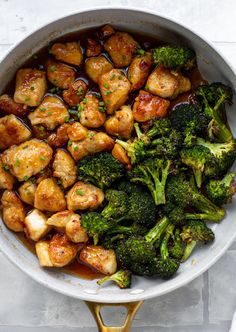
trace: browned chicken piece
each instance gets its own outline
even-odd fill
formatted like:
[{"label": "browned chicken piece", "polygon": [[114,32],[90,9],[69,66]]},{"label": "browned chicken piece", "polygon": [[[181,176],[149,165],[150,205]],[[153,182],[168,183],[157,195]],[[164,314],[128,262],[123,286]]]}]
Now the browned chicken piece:
[{"label": "browned chicken piece", "polygon": [[145,53],[145,54],[140,56],[136,56],[132,61],[129,67],[128,72],[128,78],[131,83],[132,87],[131,88],[132,90],[136,90],[140,89],[144,85],[146,81],[153,63],[151,54],[149,53]]},{"label": "browned chicken piece", "polygon": [[33,107],[38,106],[40,103],[43,97],[46,92],[47,85],[46,80],[46,76],[45,72],[36,69],[28,68],[24,68],[26,69],[21,69],[17,71],[16,78],[16,83],[14,97],[14,102],[27,105]]},{"label": "browned chicken piece", "polygon": [[105,56],[102,55],[97,57],[92,57],[86,60],[85,63],[85,71],[86,73],[89,77],[91,79],[96,83],[98,83],[98,78],[99,80],[100,76],[108,72],[113,69],[113,65],[109,62]]},{"label": "browned chicken piece", "polygon": [[149,75],[146,85],[146,90],[150,92],[155,95],[157,95],[163,98],[175,99],[179,94],[189,91],[191,88],[191,83],[188,77],[183,76],[181,72],[174,71],[163,67],[164,66],[157,66],[153,72]]},{"label": "browned chicken piece", "polygon": [[62,89],[69,89],[70,85],[75,81],[75,77],[76,71],[71,67],[65,64],[51,60],[46,61],[47,76],[48,80],[53,84],[58,87]]},{"label": "browned chicken piece", "polygon": [[63,150],[59,149],[58,149],[55,154],[54,160],[52,166],[54,171],[53,174],[54,177],[59,178],[61,182],[63,187],[66,188],[70,186],[75,183],[76,179],[76,165],[73,159],[70,155],[70,154]]},{"label": "browned chicken piece", "polygon": [[79,107],[80,111],[80,123],[84,126],[88,128],[98,128],[102,126],[105,122],[106,118],[106,116],[104,112],[104,102],[100,102],[98,98],[94,95],[87,95],[82,102],[81,102]]},{"label": "browned chicken piece", "polygon": [[49,241],[45,241],[41,240],[42,241],[39,241],[35,244],[36,254],[39,260],[39,263],[41,267],[53,267],[53,265],[49,255]]},{"label": "browned chicken piece", "polygon": [[55,132],[54,132],[49,136],[47,140],[49,145],[53,147],[62,147],[67,142],[69,138],[68,137],[67,131],[70,126],[68,123],[64,123],[64,124],[58,127],[55,134]]},{"label": "browned chicken piece", "polygon": [[81,218],[79,214],[74,213],[73,211],[65,210],[66,211],[59,212],[53,215],[47,220],[47,224],[59,230],[60,231],[64,231],[66,234],[69,240],[75,243],[86,243],[88,240],[88,236],[85,230],[81,225],[81,221],[80,223]]},{"label": "browned chicken piece", "polygon": [[75,106],[80,103],[85,96],[85,95],[87,91],[87,84],[82,80],[78,80],[74,82],[69,86],[68,90],[64,90],[62,94],[63,96],[64,101],[70,106]]},{"label": "browned chicken piece", "polygon": [[34,207],[40,210],[53,212],[62,211],[66,209],[66,203],[64,195],[62,191],[58,185],[57,184],[55,179],[51,178],[47,178],[40,182],[35,192],[35,196]]},{"label": "browned chicken piece", "polygon": [[2,159],[3,163],[9,167],[11,173],[16,176],[19,181],[27,181],[29,177],[33,176],[43,170],[49,163],[51,159],[53,152],[49,145],[42,141],[36,139],[32,139],[23,143],[18,146],[13,146],[7,150],[2,154]]},{"label": "browned chicken piece", "polygon": [[104,198],[104,194],[102,190],[91,184],[82,182],[83,181],[79,181],[71,188],[67,195],[67,203],[68,209],[73,211],[80,210],[87,210],[85,209],[93,210],[97,209],[99,205],[103,202]]},{"label": "browned chicken piece", "polygon": [[111,25],[108,24],[102,27],[101,28],[98,33],[99,38],[102,40],[103,40],[109,37],[115,33],[115,31]]},{"label": "browned chicken piece", "polygon": [[123,105],[124,105],[128,97],[130,91],[131,85],[129,81],[120,70],[116,69],[114,69],[100,76],[98,82],[102,97],[105,103],[106,108],[108,114],[112,114],[117,110]]},{"label": "browned chicken piece", "polygon": [[102,51],[102,47],[96,40],[89,38],[88,37],[87,41],[86,56],[89,57],[98,56]]},{"label": "browned chicken piece", "polygon": [[120,68],[124,67],[129,66],[136,51],[139,45],[138,44],[133,38],[130,34],[123,32],[117,32],[111,36],[104,44],[104,47],[106,51],[107,51],[111,58],[114,63],[115,67]]},{"label": "browned chicken piece", "polygon": [[83,140],[87,137],[88,133],[88,132],[87,128],[83,127],[79,122],[75,122],[68,128],[67,132],[69,139],[73,141],[79,141]]},{"label": "browned chicken piece", "polygon": [[106,249],[100,246],[90,245],[89,246],[85,246],[81,251],[79,257],[82,262],[88,266],[102,273],[107,275],[111,275],[115,273],[117,269],[117,265],[116,256],[114,250],[109,249],[109,250]]},{"label": "browned chicken piece", "polygon": [[6,190],[5,190],[3,194],[1,199],[2,207],[2,217],[4,222],[8,228],[15,232],[22,232],[24,229],[25,212],[24,207],[21,201],[14,191]]},{"label": "browned chicken piece", "polygon": [[34,241],[38,241],[43,237],[49,232],[51,227],[46,223],[47,221],[47,217],[40,211],[36,209],[34,209],[27,215],[24,222],[25,224],[25,232],[30,239]]},{"label": "browned chicken piece", "polygon": [[0,119],[0,149],[5,149],[11,146],[12,145],[18,144],[27,140],[31,136],[31,132],[21,120],[14,115],[12,113],[11,115],[7,115],[1,118]]},{"label": "browned chicken piece", "polygon": [[[36,185],[37,185],[44,180],[52,177],[53,176],[52,174],[52,170],[50,166],[49,168],[49,165],[41,171],[36,176]],[[33,181],[35,180],[33,177]]]},{"label": "browned chicken piece", "polygon": [[112,153],[113,157],[115,158],[128,169],[131,169],[131,163],[130,159],[127,154],[123,147],[119,144],[116,143],[113,148]]},{"label": "browned chicken piece", "polygon": [[61,100],[61,99],[55,96],[53,96],[47,95],[43,100],[41,104],[32,112],[28,115],[28,117],[32,125],[42,125],[48,129],[49,130],[53,130],[56,126],[60,125],[69,120],[69,114],[67,109],[65,105]]},{"label": "browned chicken piece", "polygon": [[15,180],[14,178],[9,171],[9,167],[3,164],[2,159],[0,156],[0,189],[5,189],[12,190],[13,186],[15,182]]},{"label": "browned chicken piece", "polygon": [[167,111],[170,104],[170,102],[169,101],[154,95],[142,90],[139,90],[139,95],[135,98],[135,102],[133,106],[133,112],[134,120],[138,122],[145,122],[149,120],[153,119],[157,117],[166,117],[167,115]]},{"label": "browned chicken piece", "polygon": [[21,200],[26,203],[33,206],[34,205],[34,201],[36,188],[37,187],[36,184],[29,180],[29,181],[24,182],[18,189]]},{"label": "browned chicken piece", "polygon": [[83,56],[81,48],[79,43],[77,42],[69,42],[65,43],[54,43],[50,51],[55,57],[58,60],[73,65],[80,66],[82,62],[83,58]]},{"label": "browned chicken piece", "polygon": [[27,105],[19,104],[15,102],[14,101],[9,95],[5,94],[0,97],[0,111],[1,111],[7,114],[13,114],[17,116],[22,117],[26,115],[29,111]]},{"label": "browned chicken piece", "polygon": [[41,140],[45,140],[50,136],[51,132],[52,131],[50,131],[43,126],[41,125],[33,125],[32,128],[33,137]]},{"label": "browned chicken piece", "polygon": [[128,139],[132,136],[131,135],[133,129],[134,121],[133,114],[131,109],[130,106],[125,106],[125,105],[121,107],[121,110],[115,112],[115,115],[111,116],[105,123],[105,129],[107,133],[113,136],[117,136],[123,138]]}]

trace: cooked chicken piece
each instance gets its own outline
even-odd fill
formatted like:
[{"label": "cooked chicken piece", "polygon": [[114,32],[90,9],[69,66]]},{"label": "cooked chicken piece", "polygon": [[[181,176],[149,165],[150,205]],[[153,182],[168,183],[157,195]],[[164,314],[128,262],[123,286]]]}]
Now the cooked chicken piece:
[{"label": "cooked chicken piece", "polygon": [[62,147],[67,142],[69,138],[68,137],[67,131],[70,126],[69,124],[65,123],[64,124],[58,127],[56,131],[56,133],[52,133],[48,138],[48,144],[53,147]]},{"label": "cooked chicken piece", "polygon": [[157,66],[155,70],[149,75],[146,85],[146,89],[150,92],[163,98],[175,99],[179,94],[189,91],[191,88],[191,83],[189,78],[183,76],[181,72],[174,71],[161,66]]},{"label": "cooked chicken piece", "polygon": [[87,91],[87,84],[82,80],[78,80],[74,82],[69,86],[68,90],[64,90],[62,94],[65,101],[70,107],[75,106],[80,103],[85,96],[85,95]]},{"label": "cooked chicken piece", "polygon": [[27,181],[28,178],[38,173],[44,169],[49,163],[51,159],[53,152],[49,145],[42,141],[36,139],[32,139],[23,143],[18,146],[14,146],[5,151],[2,155],[2,159],[3,163],[9,167],[11,173],[18,178],[19,181]]},{"label": "cooked chicken piece", "polygon": [[117,268],[117,264],[116,257],[114,250],[107,250],[100,246],[90,245],[89,246],[85,246],[81,251],[79,257],[82,262],[88,266],[102,273],[107,275],[111,275],[116,272]]},{"label": "cooked chicken piece", "polygon": [[99,86],[107,111],[108,114],[112,114],[123,105],[124,105],[128,97],[130,90],[131,86],[129,81],[128,80],[120,70],[114,69],[106,73],[101,76],[100,77],[98,81]]},{"label": "cooked chicken piece", "polygon": [[111,57],[115,65],[115,67],[120,68],[124,67],[129,66],[136,51],[138,47],[138,43],[132,38],[132,36],[127,33],[123,32],[117,32],[111,36],[104,44],[104,47]]},{"label": "cooked chicken piece", "polygon": [[133,90],[137,90],[141,88],[145,83],[150,71],[152,64],[152,57],[150,53],[144,53],[146,54],[140,56],[136,56],[132,61],[129,67],[128,72],[128,78],[132,85],[131,89]]},{"label": "cooked chicken piece", "polygon": [[164,99],[157,96],[154,96],[146,91],[140,90],[138,95],[135,100],[135,102],[133,106],[133,112],[134,120],[140,122],[144,122],[152,119],[158,117],[165,117],[167,114],[167,110],[170,104],[170,102],[169,101]]},{"label": "cooked chicken piece", "polygon": [[106,116],[104,112],[104,102],[100,102],[98,98],[96,96],[92,95],[87,95],[85,99],[80,104],[80,123],[84,126],[88,128],[97,128],[101,127],[104,123],[106,119]]},{"label": "cooked chicken piece", "polygon": [[115,31],[111,25],[107,24],[108,25],[103,26],[98,33],[98,35],[101,40],[105,39],[109,37],[115,33]]},{"label": "cooked chicken piece", "polygon": [[68,128],[67,132],[69,139],[73,141],[79,141],[83,140],[87,137],[88,133],[88,132],[87,128],[83,127],[79,122],[75,122]]},{"label": "cooked chicken piece", "polygon": [[74,142],[70,141],[69,140],[67,148],[70,153],[74,159],[75,160],[77,161],[83,158],[89,154],[88,152],[84,147],[84,142],[82,141],[78,141]]},{"label": "cooked chicken piece", "polygon": [[81,226],[80,219],[80,215],[68,210],[61,212],[59,212],[53,215],[47,220],[47,224],[59,230],[60,231],[64,231],[69,239],[71,241],[75,243],[85,243],[88,241],[88,237],[86,232],[84,228]]},{"label": "cooked chicken piece", "polygon": [[70,154],[63,150],[57,150],[55,154],[54,161],[52,166],[54,171],[52,176],[59,178],[64,188],[66,188],[70,186],[75,183],[76,179],[76,165],[73,159],[70,155]]},{"label": "cooked chicken piece", "polygon": [[102,190],[91,184],[79,181],[71,188],[67,195],[67,201],[68,209],[73,211],[80,210],[87,210],[85,209],[95,210],[103,202],[104,198],[104,194]]},{"label": "cooked chicken piece", "polygon": [[37,185],[44,180],[52,177],[52,172],[51,167],[47,166],[47,167],[43,169],[40,173],[36,175],[36,185]]},{"label": "cooked chicken piece", "polygon": [[11,146],[11,145],[18,144],[27,140],[31,136],[31,132],[22,121],[15,116],[16,115],[10,114],[12,115],[7,115],[1,118],[0,119],[0,149],[5,149]]},{"label": "cooked chicken piece", "polygon": [[60,125],[69,120],[69,114],[67,109],[65,105],[61,100],[61,99],[55,96],[53,96],[47,95],[43,100],[41,104],[32,112],[28,115],[28,117],[32,125],[38,125],[40,124],[47,128],[47,129],[52,130],[57,126]]},{"label": "cooked chicken piece", "polygon": [[11,97],[6,94],[5,94],[0,97],[0,111],[1,111],[7,114],[13,114],[17,116],[22,117],[26,115],[29,111],[26,105],[19,104],[15,102],[14,101]]},{"label": "cooked chicken piece", "polygon": [[45,236],[50,230],[50,226],[46,224],[47,218],[40,210],[34,209],[27,215],[24,222],[26,227],[26,233],[29,237],[31,240],[36,241]]},{"label": "cooked chicken piece", "polygon": [[25,212],[24,207],[21,201],[14,191],[6,190],[5,190],[2,196],[1,201],[3,210],[2,211],[2,217],[4,222],[8,228],[15,232],[22,232],[24,228]]},{"label": "cooked chicken piece", "polygon": [[43,126],[41,125],[33,125],[32,127],[33,137],[41,140],[45,140],[50,136],[51,132],[52,131],[50,131]]},{"label": "cooked chicken piece", "polygon": [[29,181],[24,182],[18,189],[21,200],[26,203],[30,205],[34,205],[34,201],[36,188],[37,187],[36,184],[29,180]]},{"label": "cooked chicken piece", "polygon": [[70,85],[74,82],[76,73],[74,69],[71,67],[62,63],[50,60],[48,60],[46,64],[47,73],[47,77],[50,82],[56,86],[62,89],[69,89]]},{"label": "cooked chicken piece", "polygon": [[53,212],[62,211],[66,209],[66,203],[64,195],[62,191],[53,178],[47,178],[40,182],[35,192],[35,196],[34,207],[40,210]]},{"label": "cooked chicken piece", "polygon": [[120,163],[124,165],[129,169],[131,168],[131,163],[130,159],[127,155],[126,151],[124,149],[121,145],[116,143],[113,148],[112,153],[113,157],[117,159]]},{"label": "cooked chicken piece", "polygon": [[96,40],[89,38],[87,39],[87,43],[86,56],[89,57],[98,56],[102,51],[102,47]]},{"label": "cooked chicken piece", "polygon": [[35,244],[36,254],[39,260],[39,262],[40,266],[45,267],[53,267],[53,264],[50,258],[49,253],[49,241],[40,241]]},{"label": "cooked chicken piece", "polygon": [[14,102],[27,105],[33,107],[38,106],[46,92],[47,85],[46,80],[46,76],[45,72],[36,69],[28,68],[18,70],[16,77],[16,84],[14,96]]},{"label": "cooked chicken piece", "polygon": [[1,157],[0,158],[0,189],[5,189],[12,190],[13,186],[15,182],[15,180],[14,178],[9,171],[9,167],[3,164]]},{"label": "cooked chicken piece", "polygon": [[134,120],[132,111],[130,107],[125,105],[121,107],[121,110],[115,112],[115,115],[111,116],[105,123],[105,129],[107,133],[113,136],[117,136],[123,138],[128,139],[131,137],[132,129],[133,131]]},{"label": "cooked chicken piece", "polygon": [[86,60],[85,65],[85,71],[86,73],[89,77],[91,79],[96,83],[98,83],[98,80],[100,76],[108,72],[113,69],[113,65],[109,62],[105,56],[102,55],[97,57],[92,57]]},{"label": "cooked chicken piece", "polygon": [[81,48],[79,43],[77,42],[69,42],[67,43],[55,43],[50,50],[57,60],[65,62],[73,65],[80,66],[82,62],[83,58],[83,56]]}]

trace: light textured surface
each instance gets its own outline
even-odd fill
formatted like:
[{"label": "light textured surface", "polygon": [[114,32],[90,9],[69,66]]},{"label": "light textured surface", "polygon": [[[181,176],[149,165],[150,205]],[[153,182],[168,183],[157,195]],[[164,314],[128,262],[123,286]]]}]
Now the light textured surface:
[{"label": "light textured surface", "polygon": [[[148,8],[178,20],[194,30],[212,42],[232,64],[236,71],[236,29],[235,20],[236,4],[235,0],[225,0],[220,6],[218,0],[167,0],[163,1],[149,0],[90,0],[90,2],[83,0],[49,0],[45,1],[35,0],[0,0],[0,59],[8,51],[9,47],[20,40],[26,35],[51,20],[84,8],[111,5],[132,6]],[[236,274],[236,243],[234,243],[228,252],[206,273],[188,285],[168,295],[145,302],[135,319],[132,330],[134,332],[225,332],[229,330],[230,323],[236,304],[235,278]],[[66,332],[73,331],[93,332],[97,331],[93,320],[84,303],[55,293],[37,284],[17,269],[0,252],[0,332]],[[115,322],[124,317],[124,312],[117,311],[111,315],[107,313],[106,318]]]}]

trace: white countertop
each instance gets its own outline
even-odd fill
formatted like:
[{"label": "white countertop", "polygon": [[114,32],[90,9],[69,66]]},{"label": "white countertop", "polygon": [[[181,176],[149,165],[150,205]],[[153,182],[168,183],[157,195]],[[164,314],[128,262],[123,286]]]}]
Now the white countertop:
[{"label": "white countertop", "polygon": [[[69,0],[65,1],[57,0],[0,0],[0,59],[7,52],[10,46],[21,39],[31,31],[54,19],[81,9],[90,7],[116,5],[142,7],[151,9],[177,19],[185,25],[193,29],[208,39],[226,56],[236,69],[236,0],[167,0],[163,1],[153,0]],[[236,269],[236,241],[223,257],[207,272],[188,285],[170,294],[144,302],[134,321],[132,332],[228,332],[233,313],[236,307],[236,289],[235,285]],[[48,332],[57,331],[70,332],[74,331],[93,332],[97,331],[95,324],[87,308],[83,302],[60,295],[41,286],[25,275],[10,263],[0,251],[0,332]],[[116,313],[112,317],[117,320],[123,314]]]}]

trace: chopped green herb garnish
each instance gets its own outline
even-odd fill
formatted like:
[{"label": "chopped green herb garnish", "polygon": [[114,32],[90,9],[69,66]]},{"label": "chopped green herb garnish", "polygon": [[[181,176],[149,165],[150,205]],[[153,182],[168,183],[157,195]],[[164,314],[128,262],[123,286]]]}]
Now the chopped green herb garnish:
[{"label": "chopped green herb garnish", "polygon": [[110,80],[113,80],[115,78],[115,74],[113,74],[110,76]]},{"label": "chopped green herb garnish", "polygon": [[83,98],[82,102],[85,104],[87,103],[87,98]]},{"label": "chopped green herb garnish", "polygon": [[43,161],[45,160],[45,157],[44,156],[40,156],[40,160]]},{"label": "chopped green herb garnish", "polygon": [[106,108],[101,106],[99,106],[99,111],[101,112],[105,112],[106,110]]},{"label": "chopped green herb garnish", "polygon": [[25,99],[25,103],[26,102],[30,100],[30,97],[26,97]]},{"label": "chopped green herb garnish", "polygon": [[77,151],[78,150],[78,146],[74,146],[73,149],[73,151]]},{"label": "chopped green herb garnish", "polygon": [[78,195],[83,196],[84,194],[84,192],[82,190],[78,189],[76,191],[77,196]]},{"label": "chopped green herb garnish", "polygon": [[106,89],[110,87],[109,86],[106,82],[104,85],[104,86]]},{"label": "chopped green herb garnish", "polygon": [[77,91],[76,93],[78,96],[82,96],[84,92],[84,91],[82,87],[83,86],[80,86]]},{"label": "chopped green herb garnish", "polygon": [[35,89],[34,85],[33,87],[32,85],[30,88],[31,91],[34,91]]},{"label": "chopped green herb garnish", "polygon": [[113,92],[109,90],[104,92],[106,93],[105,94],[106,96],[111,94]]},{"label": "chopped green herb garnish", "polygon": [[19,167],[20,165],[20,161],[17,157],[15,164],[16,167]]},{"label": "chopped green herb garnish", "polygon": [[29,178],[29,176],[24,176],[23,180],[24,178],[24,181],[27,181]]},{"label": "chopped green herb garnish", "polygon": [[137,49],[136,51],[136,55],[141,55],[141,56],[145,55],[145,50],[144,50],[140,48],[141,49]]},{"label": "chopped green herb garnish", "polygon": [[9,167],[8,165],[3,165],[2,168],[4,171],[8,172],[10,168]]},{"label": "chopped green herb garnish", "polygon": [[66,116],[65,119],[64,119],[66,123],[69,122],[70,118],[69,116]]},{"label": "chopped green herb garnish", "polygon": [[118,78],[120,81],[122,79],[122,75],[119,75]]},{"label": "chopped green herb garnish", "polygon": [[42,126],[39,126],[38,129],[42,132],[46,131],[44,130],[46,129]]},{"label": "chopped green herb garnish", "polygon": [[36,182],[36,178],[35,177],[31,177],[30,181],[34,184]]},{"label": "chopped green herb garnish", "polygon": [[104,106],[106,104],[102,101],[100,102],[99,103],[100,106]]},{"label": "chopped green herb garnish", "polygon": [[68,142],[68,146],[69,148],[72,144],[72,141],[70,139]]},{"label": "chopped green herb garnish", "polygon": [[47,115],[50,116],[52,115],[52,112],[48,112]]},{"label": "chopped green herb garnish", "polygon": [[54,65],[53,65],[49,67],[49,69],[52,73],[53,72],[56,70],[56,66]]},{"label": "chopped green herb garnish", "polygon": [[29,145],[25,145],[24,147],[23,145],[23,149],[27,149]]}]

